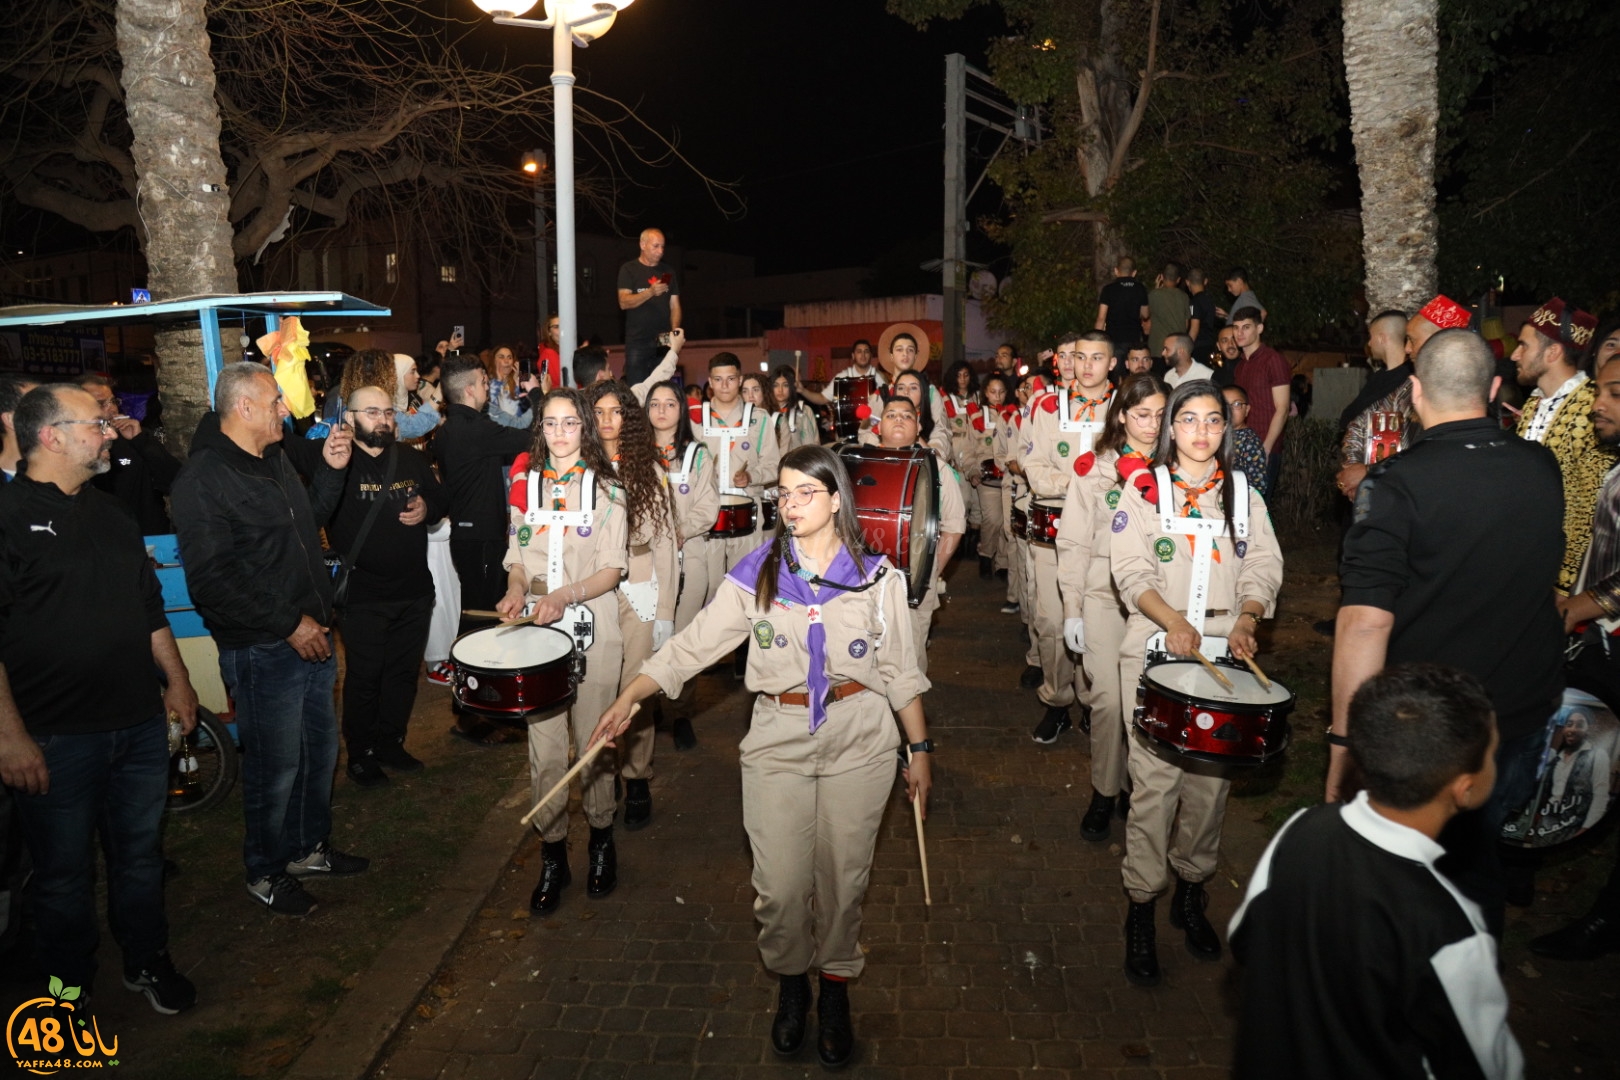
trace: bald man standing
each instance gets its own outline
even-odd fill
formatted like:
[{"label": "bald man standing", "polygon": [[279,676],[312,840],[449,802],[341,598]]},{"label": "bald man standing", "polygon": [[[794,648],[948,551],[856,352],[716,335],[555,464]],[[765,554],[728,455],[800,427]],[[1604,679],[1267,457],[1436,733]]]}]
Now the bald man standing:
[{"label": "bald man standing", "polygon": [[620,309],[625,312],[625,366],[623,377],[631,386],[645,379],[659,363],[665,347],[658,340],[659,336],[682,326],[682,312],[678,294],[679,289],[674,269],[663,261],[665,238],[660,230],[651,227],[640,234],[638,257],[623,264],[618,275],[617,296]]}]

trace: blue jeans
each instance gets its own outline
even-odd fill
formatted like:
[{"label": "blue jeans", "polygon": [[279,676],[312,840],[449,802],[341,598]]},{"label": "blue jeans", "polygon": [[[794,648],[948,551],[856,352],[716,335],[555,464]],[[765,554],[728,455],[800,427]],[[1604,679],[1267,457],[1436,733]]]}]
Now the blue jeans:
[{"label": "blue jeans", "polygon": [[284,641],[220,651],[221,674],[235,704],[237,728],[242,747],[242,780],[245,823],[244,860],[249,883],[283,872],[287,863],[306,855],[329,837],[331,826],[330,799],[338,754],[338,725],[334,702],[336,656],[317,663],[305,661]]},{"label": "blue jeans", "polygon": [[38,960],[44,974],[61,978],[66,986],[92,986],[100,934],[95,909],[95,833],[100,830],[107,867],[108,923],[122,951],[126,973],[141,970],[168,946],[168,929],[163,902],[163,865],[160,829],[167,796],[169,761],[166,723],[158,716],[147,722],[108,732],[37,737],[49,775],[49,791],[41,796],[14,791],[18,815],[34,865],[32,888]]}]

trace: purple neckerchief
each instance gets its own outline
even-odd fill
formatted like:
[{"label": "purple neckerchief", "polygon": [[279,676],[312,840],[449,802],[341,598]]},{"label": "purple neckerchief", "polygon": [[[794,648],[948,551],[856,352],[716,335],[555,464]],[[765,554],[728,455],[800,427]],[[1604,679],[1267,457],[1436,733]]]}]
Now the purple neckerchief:
[{"label": "purple neckerchief", "polygon": [[[821,616],[822,606],[831,596],[819,600],[808,582],[792,572],[783,557],[777,569],[777,591],[779,599],[805,608],[809,621],[807,641],[809,652],[807,679],[810,718],[809,730],[813,735],[825,721],[829,680],[826,668],[826,635]],[[828,581],[864,584],[869,573],[864,562],[858,563],[842,545],[830,566],[819,572]],[[746,555],[726,576],[747,592],[753,594],[762,562],[770,555],[773,545],[766,544]],[[872,559],[874,570],[877,559]]]}]

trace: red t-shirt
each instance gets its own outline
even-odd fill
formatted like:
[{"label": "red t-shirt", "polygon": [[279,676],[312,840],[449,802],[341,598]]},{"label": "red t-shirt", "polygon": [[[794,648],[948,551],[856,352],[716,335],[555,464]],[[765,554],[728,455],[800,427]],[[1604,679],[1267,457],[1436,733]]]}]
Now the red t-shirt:
[{"label": "red t-shirt", "polygon": [[542,344],[539,350],[540,368],[549,375],[549,384],[552,389],[563,385],[560,358],[557,350],[548,345]]},{"label": "red t-shirt", "polygon": [[1264,442],[1276,410],[1273,398],[1273,387],[1290,387],[1292,373],[1287,360],[1277,351],[1262,343],[1248,356],[1239,362],[1234,373],[1234,382],[1247,393],[1250,404],[1248,424]]}]

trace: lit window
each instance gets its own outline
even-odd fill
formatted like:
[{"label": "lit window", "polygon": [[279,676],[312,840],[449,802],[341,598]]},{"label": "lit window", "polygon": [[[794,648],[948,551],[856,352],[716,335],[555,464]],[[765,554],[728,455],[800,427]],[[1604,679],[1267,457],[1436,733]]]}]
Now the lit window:
[{"label": "lit window", "polygon": [[441,265],[439,269],[441,284],[454,284],[457,279],[457,267],[454,265]]},{"label": "lit window", "polygon": [[398,280],[398,253],[390,252],[385,255],[385,268],[386,282],[389,284],[397,284]]}]

